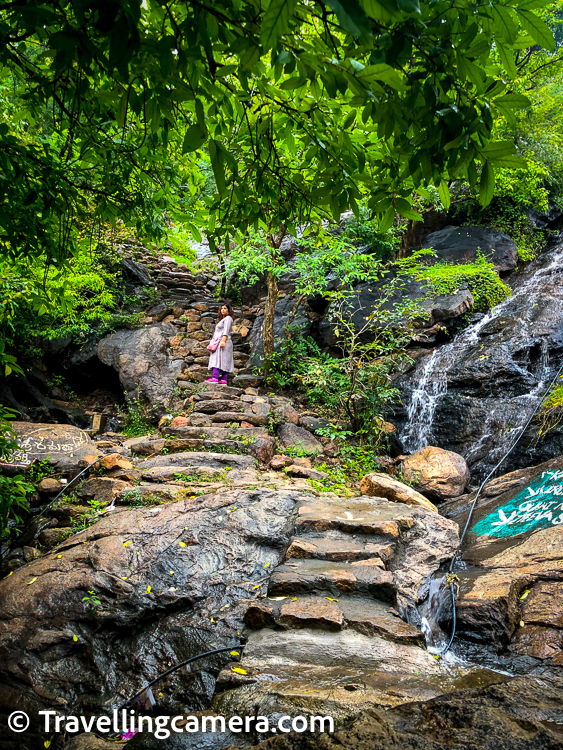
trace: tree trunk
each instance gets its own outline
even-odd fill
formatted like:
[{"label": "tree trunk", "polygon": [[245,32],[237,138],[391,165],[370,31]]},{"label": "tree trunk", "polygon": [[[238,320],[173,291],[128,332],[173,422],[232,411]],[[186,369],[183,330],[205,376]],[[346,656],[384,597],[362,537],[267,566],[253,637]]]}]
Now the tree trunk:
[{"label": "tree trunk", "polygon": [[[262,331],[263,335],[263,348],[265,361],[274,354],[274,326],[275,310],[278,294],[278,286],[277,279],[272,270],[268,270],[266,275],[267,289],[268,294],[264,312],[264,319]],[[274,264],[275,252],[279,247],[287,231],[286,227],[282,225],[277,234],[270,232],[268,235],[268,242],[272,252],[272,265]],[[266,364],[265,374],[268,374],[268,367]]]},{"label": "tree trunk", "polygon": [[268,296],[264,312],[263,335],[263,341],[264,357],[266,360],[274,354],[274,326],[275,310],[278,293],[278,288],[277,279],[271,271],[267,271],[267,282]]}]

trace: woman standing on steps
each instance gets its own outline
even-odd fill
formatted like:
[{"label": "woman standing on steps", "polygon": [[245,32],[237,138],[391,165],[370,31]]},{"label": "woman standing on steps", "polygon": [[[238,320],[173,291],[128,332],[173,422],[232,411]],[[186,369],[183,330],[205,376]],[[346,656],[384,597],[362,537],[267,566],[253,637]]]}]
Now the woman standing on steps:
[{"label": "woman standing on steps", "polygon": [[233,346],[231,338],[231,331],[233,323],[233,311],[231,305],[227,302],[222,302],[218,315],[218,319],[213,336],[210,343],[207,348],[211,351],[209,362],[208,369],[212,370],[212,377],[205,381],[211,383],[228,384],[228,374],[234,372]]}]

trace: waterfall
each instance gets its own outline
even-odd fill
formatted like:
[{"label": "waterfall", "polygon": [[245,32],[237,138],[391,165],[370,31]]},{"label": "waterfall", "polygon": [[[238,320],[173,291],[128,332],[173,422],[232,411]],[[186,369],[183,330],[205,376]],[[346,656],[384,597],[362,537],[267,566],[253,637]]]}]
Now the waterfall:
[{"label": "waterfall", "polygon": [[[513,395],[509,392],[490,398],[489,410],[479,428],[480,437],[463,451],[469,463],[477,461],[486,456],[487,462],[492,463],[512,441],[517,431],[523,426],[549,381],[550,363],[548,337],[563,326],[563,286],[559,277],[563,270],[563,246],[559,245],[554,250],[533,262],[518,281],[512,295],[492,309],[477,322],[462,331],[449,343],[437,348],[416,367],[410,385],[410,393],[406,404],[407,420],[399,434],[406,451],[413,452],[431,444],[440,445],[434,436],[436,411],[451,386],[454,368],[463,359],[469,360],[476,369],[480,360],[486,356],[482,351],[490,353],[500,346],[509,346],[511,352],[528,351],[534,346],[540,347],[538,360],[533,373],[515,357],[510,364],[513,373],[532,385],[528,392]],[[502,333],[506,323],[510,324],[508,340]],[[477,397],[484,400],[486,395]]]}]

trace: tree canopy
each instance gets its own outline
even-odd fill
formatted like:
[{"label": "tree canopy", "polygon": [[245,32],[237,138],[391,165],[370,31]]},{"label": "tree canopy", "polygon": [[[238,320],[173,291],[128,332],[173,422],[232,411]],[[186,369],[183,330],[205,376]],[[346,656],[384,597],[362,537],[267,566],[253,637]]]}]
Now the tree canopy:
[{"label": "tree canopy", "polygon": [[[512,140],[490,141],[495,116],[528,105],[527,97],[510,89],[519,54],[536,47],[554,48],[553,33],[536,12],[546,0],[471,0],[419,2],[415,0],[314,0],[199,0],[195,2],[151,0],[61,0],[58,4],[40,0],[12,0],[0,4],[2,94],[12,108],[0,126],[0,168],[3,172],[0,229],[3,251],[13,257],[42,254],[59,263],[74,249],[73,220],[125,218],[153,237],[163,230],[158,212],[173,212],[197,236],[203,227],[213,237],[254,226],[294,228],[299,223],[337,217],[367,195],[370,210],[388,227],[396,214],[417,219],[411,204],[412,190],[435,184],[446,207],[449,203],[448,180],[461,176],[478,185],[482,204],[489,202],[494,191],[494,166],[516,166]],[[210,161],[217,191],[202,195],[200,167]]]}]

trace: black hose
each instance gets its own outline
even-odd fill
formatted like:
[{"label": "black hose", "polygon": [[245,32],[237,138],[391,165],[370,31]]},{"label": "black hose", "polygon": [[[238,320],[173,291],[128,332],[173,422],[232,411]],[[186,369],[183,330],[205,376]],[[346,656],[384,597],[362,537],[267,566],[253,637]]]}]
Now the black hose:
[{"label": "black hose", "polygon": [[[488,474],[479,487],[476,495],[470,507],[469,513],[455,553],[451,561],[449,568],[449,573],[453,574],[463,542],[467,532],[478,500],[484,487],[490,479],[514,449],[524,434],[536,415],[553,385],[563,371],[563,364],[562,364],[544,392],[541,398],[536,405],[531,415],[520,432],[513,444],[510,448]],[[450,580],[449,584],[452,596],[453,614],[453,619],[452,634],[449,642],[445,648],[440,652],[441,656],[445,655],[450,648],[455,636],[457,623],[456,612],[456,584]]]},{"label": "black hose", "polygon": [[177,664],[166,671],[160,674],[141,689],[131,698],[119,706],[115,710],[119,711],[132,703],[145,691],[151,687],[157,682],[175,671],[188,664],[199,659],[215,654],[239,648],[244,648],[244,644],[236,644],[236,645],[213,650],[197,655]]}]

